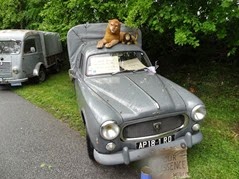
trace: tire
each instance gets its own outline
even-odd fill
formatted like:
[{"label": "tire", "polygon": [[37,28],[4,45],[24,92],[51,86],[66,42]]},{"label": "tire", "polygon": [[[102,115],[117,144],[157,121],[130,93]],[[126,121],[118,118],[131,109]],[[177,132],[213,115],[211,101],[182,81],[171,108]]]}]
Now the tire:
[{"label": "tire", "polygon": [[57,60],[55,64],[53,67],[53,72],[55,73],[59,73],[61,69],[61,65]]},{"label": "tire", "polygon": [[39,70],[39,75],[34,78],[35,83],[41,83],[45,81],[47,76],[45,67],[41,66]]},{"label": "tire", "polygon": [[90,139],[87,130],[86,132],[86,139],[87,147],[88,157],[93,161],[95,161],[94,154],[94,148]]}]

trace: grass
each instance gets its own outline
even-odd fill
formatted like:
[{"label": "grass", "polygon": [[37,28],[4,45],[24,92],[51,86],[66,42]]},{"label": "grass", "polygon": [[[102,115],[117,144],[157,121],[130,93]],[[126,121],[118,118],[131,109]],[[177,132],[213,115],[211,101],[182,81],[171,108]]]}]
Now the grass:
[{"label": "grass", "polygon": [[74,86],[70,80],[66,70],[56,74],[50,74],[45,82],[40,84],[24,84],[24,86],[12,89],[18,94],[28,100],[32,103],[42,108],[53,115],[57,118],[68,124],[73,128],[79,131],[83,135],[85,134],[84,127],[82,122],[81,117],[78,111],[78,107],[76,102],[76,98]]},{"label": "grass", "polygon": [[193,88],[197,96],[199,96],[204,102],[207,108],[207,117],[202,126],[202,130],[204,137],[203,141],[199,144],[188,150],[188,161],[191,178],[213,178],[222,179],[226,178],[230,179],[239,178],[239,68],[231,65],[214,64],[212,65],[206,65],[202,67],[193,67],[185,66],[185,68],[181,68],[176,73],[180,75],[171,75],[169,73],[167,77],[177,82],[186,88]]},{"label": "grass", "polygon": [[[190,66],[182,66],[172,73],[169,71],[163,75],[188,89],[193,88],[194,92],[203,100],[207,108],[207,116],[202,126],[202,130],[204,137],[203,141],[199,144],[188,150],[188,155],[189,175],[194,179],[211,178],[222,179],[226,178],[231,179],[238,178],[239,174],[239,72],[239,68],[234,66],[217,64],[212,65]],[[70,82],[67,71],[63,71],[58,74],[50,75],[46,82],[37,85],[27,84],[22,87],[12,89],[18,94],[40,107],[51,113],[57,118],[67,123],[72,127],[79,131],[81,135],[85,135],[84,131],[84,127],[79,114],[73,84]]]}]

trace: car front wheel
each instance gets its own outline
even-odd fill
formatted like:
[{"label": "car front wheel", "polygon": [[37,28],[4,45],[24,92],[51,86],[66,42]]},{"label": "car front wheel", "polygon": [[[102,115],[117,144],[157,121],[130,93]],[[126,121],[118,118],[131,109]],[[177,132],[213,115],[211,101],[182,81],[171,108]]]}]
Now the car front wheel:
[{"label": "car front wheel", "polygon": [[46,79],[47,75],[46,70],[44,66],[41,66],[38,73],[39,73],[38,76],[36,76],[33,78],[32,79],[33,82],[37,84],[40,83],[44,82]]}]

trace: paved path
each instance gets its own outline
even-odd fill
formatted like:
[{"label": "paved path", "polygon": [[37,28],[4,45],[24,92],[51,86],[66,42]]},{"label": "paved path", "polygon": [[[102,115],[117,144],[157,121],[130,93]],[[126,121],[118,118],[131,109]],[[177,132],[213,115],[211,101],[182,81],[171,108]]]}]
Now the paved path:
[{"label": "paved path", "polygon": [[125,165],[111,166],[103,166],[93,162],[88,159],[86,150],[85,139],[79,135],[79,133],[71,129],[65,124],[56,119],[51,115],[40,108],[37,107],[12,92],[8,89],[3,89],[0,85],[0,179],[102,179],[129,179],[140,178],[140,174],[130,167]]}]

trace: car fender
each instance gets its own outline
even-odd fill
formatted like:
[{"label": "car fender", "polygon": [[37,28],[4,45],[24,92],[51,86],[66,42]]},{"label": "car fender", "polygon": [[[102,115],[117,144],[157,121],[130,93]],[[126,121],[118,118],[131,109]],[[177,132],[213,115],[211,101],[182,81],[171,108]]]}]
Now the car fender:
[{"label": "car fender", "polygon": [[191,111],[196,105],[203,105],[204,107],[204,104],[197,96],[190,92],[186,89],[171,81],[161,76],[160,77],[163,81],[166,87],[169,88],[173,88],[181,97],[184,101],[186,105],[187,109],[187,110]]},{"label": "car fender", "polygon": [[35,66],[35,68],[33,70],[33,76],[39,76],[39,72],[41,65],[45,66],[44,65],[42,62],[38,62]]}]

